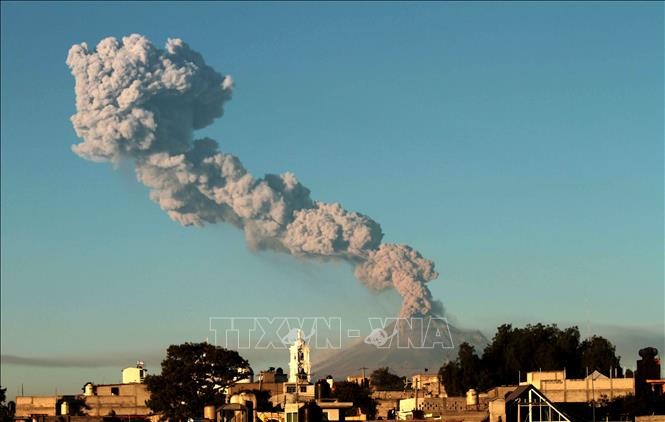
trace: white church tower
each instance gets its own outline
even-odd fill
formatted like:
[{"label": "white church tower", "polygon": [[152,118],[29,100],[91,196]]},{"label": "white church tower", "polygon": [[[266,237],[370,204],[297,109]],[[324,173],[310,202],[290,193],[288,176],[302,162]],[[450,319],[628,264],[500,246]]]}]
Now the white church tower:
[{"label": "white church tower", "polygon": [[302,330],[298,329],[296,333],[296,338],[294,342],[290,347],[289,376],[289,383],[300,384],[306,384],[310,383],[310,375],[311,371],[310,358],[310,349],[303,336]]}]

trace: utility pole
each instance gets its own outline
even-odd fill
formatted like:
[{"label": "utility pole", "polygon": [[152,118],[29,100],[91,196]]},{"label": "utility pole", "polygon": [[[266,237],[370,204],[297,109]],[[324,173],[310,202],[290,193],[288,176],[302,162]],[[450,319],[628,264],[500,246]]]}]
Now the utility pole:
[{"label": "utility pole", "polygon": [[416,373],[417,377],[415,380],[416,381],[412,383],[415,390],[415,407],[414,405],[416,412],[418,409],[418,385],[420,378],[421,377],[417,374]]}]

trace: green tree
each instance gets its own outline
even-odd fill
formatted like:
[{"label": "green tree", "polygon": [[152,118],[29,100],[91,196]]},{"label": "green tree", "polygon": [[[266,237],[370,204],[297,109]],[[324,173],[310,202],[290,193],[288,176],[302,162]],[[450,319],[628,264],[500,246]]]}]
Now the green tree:
[{"label": "green tree", "polygon": [[476,355],[475,348],[471,345],[465,342],[460,345],[458,353],[458,359],[460,370],[461,384],[464,392],[471,388],[475,389],[479,388],[479,384],[482,377],[482,367],[480,358]]},{"label": "green tree", "polygon": [[459,395],[471,388],[484,390],[494,386],[516,384],[518,380],[518,374],[532,371],[565,369],[568,377],[585,377],[587,366],[590,371],[598,370],[609,375],[610,368],[617,368],[619,377],[621,375],[620,358],[616,356],[614,346],[606,338],[594,336],[580,343],[579,329],[575,326],[561,330],[555,324],[547,325],[541,323],[520,328],[516,328],[509,324],[499,326],[491,342],[484,350],[480,358],[472,346],[464,343],[460,345],[457,359],[442,366],[439,373],[448,394]]},{"label": "green tree", "polygon": [[6,403],[6,388],[0,388],[0,422],[7,422],[12,421],[14,416],[15,410],[15,403],[12,401]]},{"label": "green tree", "polygon": [[204,405],[222,405],[225,400],[224,392],[226,388],[245,378],[251,370],[248,362],[235,351],[229,350],[203,342],[205,343],[186,343],[179,345],[171,345],[167,350],[167,357],[161,362],[162,371],[160,375],[150,375],[146,377],[145,382],[150,393],[150,398],[146,403],[150,409],[161,416],[162,420],[183,421],[189,418],[202,418]]},{"label": "green tree", "polygon": [[564,330],[559,329],[556,324],[546,325],[540,323],[522,328],[514,328],[509,323],[498,327],[497,332],[492,341],[484,350],[482,358],[482,365],[485,370],[486,378],[483,383],[483,387],[488,388],[495,385],[513,384],[517,382],[518,374],[530,371],[547,370],[566,369],[569,376],[580,376],[581,363],[579,347],[579,331],[577,327],[571,327]]},{"label": "green tree", "polygon": [[617,368],[617,375],[621,377],[623,371],[620,365],[620,357],[617,357],[615,352],[616,350],[615,346],[605,338],[594,335],[590,338],[583,341],[580,346],[581,367],[588,368],[589,373],[596,370],[608,376],[611,368]]},{"label": "green tree", "polygon": [[339,401],[346,402],[353,402],[355,408],[361,409],[363,413],[367,415],[368,420],[373,420],[376,412],[376,402],[372,399],[370,390],[361,386],[354,382],[341,381],[343,382],[335,382],[333,386],[333,394]]},{"label": "green tree", "polygon": [[439,375],[446,389],[446,393],[450,395],[462,395],[471,388],[477,389],[482,385],[485,377],[481,360],[477,355],[473,346],[466,342],[459,345],[459,348],[457,360],[449,362],[439,369]]},{"label": "green tree", "polygon": [[492,368],[488,382],[496,385],[517,383],[518,372],[563,369],[563,365],[571,365],[576,368],[570,368],[573,372],[577,370],[577,350],[579,343],[579,331],[576,326],[562,331],[555,324],[545,325],[541,323],[520,328],[514,328],[510,325],[503,325],[499,327],[493,341],[487,346],[482,357],[485,368]]},{"label": "green tree", "polygon": [[404,390],[405,385],[404,378],[390,372],[389,367],[377,368],[379,369],[374,370],[370,376],[370,381],[372,386],[375,390],[392,391],[399,391]]},{"label": "green tree", "polygon": [[450,396],[461,396],[465,390],[462,385],[461,376],[461,370],[458,361],[449,361],[439,369],[439,377],[445,388],[446,393]]}]

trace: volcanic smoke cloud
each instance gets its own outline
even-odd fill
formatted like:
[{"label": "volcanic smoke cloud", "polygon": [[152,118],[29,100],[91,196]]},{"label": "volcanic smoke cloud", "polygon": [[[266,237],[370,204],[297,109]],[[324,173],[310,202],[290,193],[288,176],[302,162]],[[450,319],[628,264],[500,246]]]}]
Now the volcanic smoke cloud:
[{"label": "volcanic smoke cloud", "polygon": [[216,142],[209,138],[193,140],[193,131],[207,126],[223,115],[224,104],[231,99],[233,82],[230,76],[223,76],[204,63],[203,57],[179,39],[169,39],[164,50],[158,49],[145,37],[135,34],[118,41],[114,38],[103,39],[92,52],[85,43],[72,46],[66,61],[76,81],[76,113],[71,119],[77,135],[84,140],[71,149],[81,157],[92,161],[117,163],[126,159],[134,161],[138,180],[151,189],[150,196],[172,219],[186,226],[227,222],[243,230],[250,248],[275,250],[301,257],[345,260],[355,265],[355,276],[370,288],[377,291],[392,287],[403,297],[402,317],[441,313],[440,303],[433,300],[425,283],[438,277],[432,262],[407,245],[381,244],[383,235],[380,225],[367,216],[343,208],[337,203],[329,204],[312,200],[308,189],[290,172],[281,175],[269,174],[261,178],[254,178],[235,156],[221,152]]}]

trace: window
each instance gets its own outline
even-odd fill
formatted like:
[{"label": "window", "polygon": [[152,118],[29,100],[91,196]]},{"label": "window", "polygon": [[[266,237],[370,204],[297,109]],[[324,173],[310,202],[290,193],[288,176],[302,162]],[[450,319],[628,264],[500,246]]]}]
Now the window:
[{"label": "window", "polygon": [[119,396],[119,387],[112,387],[111,390],[111,395],[117,396],[118,394]]},{"label": "window", "polygon": [[307,391],[307,386],[300,386],[300,392],[302,393],[306,393]]},{"label": "window", "polygon": [[287,386],[287,393],[295,393],[296,391],[296,387],[294,386]]},{"label": "window", "polygon": [[297,422],[298,420],[298,413],[296,412],[288,412],[286,416],[286,422]]}]

